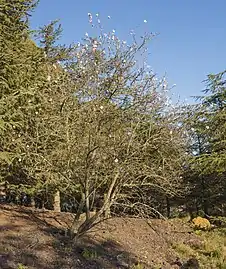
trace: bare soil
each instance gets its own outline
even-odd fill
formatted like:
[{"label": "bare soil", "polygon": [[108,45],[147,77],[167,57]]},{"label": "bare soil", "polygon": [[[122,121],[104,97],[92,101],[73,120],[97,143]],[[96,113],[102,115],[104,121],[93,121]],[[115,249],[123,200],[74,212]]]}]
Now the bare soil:
[{"label": "bare soil", "polygon": [[0,205],[0,268],[15,269],[19,268],[20,263],[30,269],[69,269],[82,268],[86,269],[113,268],[161,268],[165,269],[170,268],[180,268],[178,258],[172,247],[175,243],[190,244],[201,244],[200,238],[193,234],[190,225],[180,220],[161,220],[153,219],[148,221],[134,218],[112,218],[100,224],[94,228],[85,236],[77,242],[72,241],[64,232],[71,223],[73,215],[69,213],[55,213],[51,211],[42,212],[24,207],[5,205]]}]

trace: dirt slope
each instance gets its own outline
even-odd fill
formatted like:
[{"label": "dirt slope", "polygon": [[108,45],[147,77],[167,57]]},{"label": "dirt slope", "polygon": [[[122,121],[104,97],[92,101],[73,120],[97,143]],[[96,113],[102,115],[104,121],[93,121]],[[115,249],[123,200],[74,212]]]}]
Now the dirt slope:
[{"label": "dirt slope", "polygon": [[177,256],[171,246],[176,243],[195,244],[201,244],[200,239],[190,232],[191,228],[186,224],[179,220],[175,221],[152,220],[148,223],[143,220],[128,218],[124,219],[120,218],[113,218],[97,226],[86,236],[76,243],[70,240],[64,233],[64,229],[68,227],[72,219],[72,215],[68,213],[39,212],[26,208],[11,206],[0,205],[0,268],[19,268],[18,265],[23,264],[25,268],[50,269],[89,268],[87,269],[103,268],[180,268],[176,264]]}]

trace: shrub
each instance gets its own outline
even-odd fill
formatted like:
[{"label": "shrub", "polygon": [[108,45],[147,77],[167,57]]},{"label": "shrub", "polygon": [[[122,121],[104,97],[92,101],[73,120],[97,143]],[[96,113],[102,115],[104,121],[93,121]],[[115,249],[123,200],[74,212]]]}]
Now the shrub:
[{"label": "shrub", "polygon": [[211,228],[211,225],[209,221],[205,218],[199,217],[197,217],[193,219],[192,222],[194,226],[195,229],[208,230]]}]

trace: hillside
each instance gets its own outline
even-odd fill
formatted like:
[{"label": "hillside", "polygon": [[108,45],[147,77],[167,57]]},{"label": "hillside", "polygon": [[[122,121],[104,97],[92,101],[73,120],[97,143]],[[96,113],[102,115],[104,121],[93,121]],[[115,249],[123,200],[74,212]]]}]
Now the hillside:
[{"label": "hillside", "polygon": [[[73,268],[145,268],[186,268],[178,266],[193,256],[192,249],[198,249],[203,247],[204,241],[202,237],[195,235],[192,231],[190,226],[181,220],[152,220],[148,223],[144,220],[128,218],[124,219],[120,218],[113,218],[99,225],[77,243],[73,242],[66,236],[64,231],[68,226],[72,218],[71,214],[67,213],[54,213],[50,211],[45,212],[35,211],[30,209],[13,206],[1,206],[0,219],[1,229],[0,250],[1,254],[0,259],[0,268],[23,268],[38,269],[62,268],[66,269]],[[226,268],[224,267],[202,267],[205,268]],[[226,241],[224,237],[222,243]]]}]

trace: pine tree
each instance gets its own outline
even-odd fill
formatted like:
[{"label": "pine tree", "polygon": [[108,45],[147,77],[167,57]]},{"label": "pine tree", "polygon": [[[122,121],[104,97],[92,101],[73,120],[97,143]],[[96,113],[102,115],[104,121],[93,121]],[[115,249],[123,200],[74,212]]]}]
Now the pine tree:
[{"label": "pine tree", "polygon": [[204,92],[206,95],[200,98],[202,103],[200,116],[202,117],[202,121],[205,125],[203,131],[202,129],[202,134],[209,138],[207,139],[207,143],[208,150],[204,153],[200,154],[200,158],[197,158],[203,168],[207,173],[219,173],[221,174],[226,172],[226,82],[225,78],[226,70],[216,75],[209,75],[207,81],[207,88]]},{"label": "pine tree", "polygon": [[14,185],[38,189],[42,189],[47,177],[40,181],[41,176],[38,176],[38,172],[43,175],[45,173],[40,173],[41,162],[41,154],[37,157],[37,153],[42,153],[42,149],[51,148],[54,141],[44,139],[49,136],[51,131],[52,125],[48,124],[48,118],[56,112],[50,100],[53,96],[57,98],[54,91],[57,87],[55,80],[59,75],[60,69],[55,70],[50,58],[45,55],[43,48],[40,48],[31,40],[29,26],[29,14],[36,6],[37,2],[33,1],[18,1],[1,1],[0,44],[0,133],[1,137],[0,146],[1,177],[6,180],[10,174],[11,181]]},{"label": "pine tree", "polygon": [[[188,176],[191,186],[193,201],[196,199],[196,206],[202,209],[206,215],[211,213],[216,213],[217,208],[221,208],[225,206],[226,170],[226,82],[225,77],[226,71],[225,71],[215,75],[209,75],[206,81],[207,85],[207,88],[204,92],[205,96],[198,97],[201,103],[192,108],[189,114],[188,126],[191,139],[191,143],[190,150],[193,156],[192,156],[190,164],[189,176]],[[222,211],[217,214],[223,214]]]},{"label": "pine tree", "polygon": [[36,70],[39,64],[37,60],[40,56],[40,51],[29,38],[29,27],[27,18],[32,10],[36,6],[36,2],[32,1],[26,1],[16,0],[10,1],[2,0],[0,3],[0,65],[0,129],[1,141],[0,139],[1,159],[8,160],[16,153],[11,143],[12,135],[18,128],[24,128],[26,124],[25,121],[24,112],[31,113],[33,108],[27,104],[28,99],[32,97],[35,86],[31,87],[31,83],[33,85],[39,81],[41,75],[37,76]]}]

